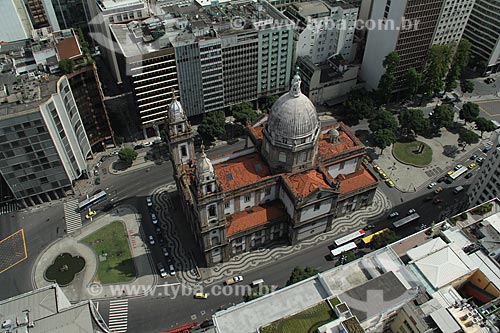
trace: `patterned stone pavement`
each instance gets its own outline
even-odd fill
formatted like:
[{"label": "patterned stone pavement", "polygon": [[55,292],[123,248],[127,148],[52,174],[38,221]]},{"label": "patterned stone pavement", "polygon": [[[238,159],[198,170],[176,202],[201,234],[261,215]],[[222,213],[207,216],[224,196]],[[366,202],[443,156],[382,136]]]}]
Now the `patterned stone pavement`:
[{"label": "patterned stone pavement", "polygon": [[342,217],[335,220],[335,225],[331,231],[307,239],[293,246],[286,244],[276,244],[269,247],[235,256],[230,261],[205,270],[203,281],[199,276],[193,259],[184,250],[175,228],[170,212],[174,209],[174,204],[171,198],[172,193],[177,191],[174,184],[169,184],[156,189],[153,193],[153,202],[160,218],[160,224],[166,235],[166,240],[170,248],[176,266],[178,278],[185,284],[196,286],[202,284],[207,285],[225,278],[279,259],[329,240],[335,239],[344,235],[365,225],[368,219],[374,219],[384,214],[391,209],[392,205],[386,196],[378,189],[375,195],[374,200],[371,206]]}]

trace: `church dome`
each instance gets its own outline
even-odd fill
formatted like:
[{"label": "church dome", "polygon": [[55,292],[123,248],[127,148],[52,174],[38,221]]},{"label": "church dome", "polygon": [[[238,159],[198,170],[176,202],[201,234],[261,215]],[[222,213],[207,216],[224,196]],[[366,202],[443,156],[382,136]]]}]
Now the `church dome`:
[{"label": "church dome", "polygon": [[211,179],[213,179],[214,175],[215,175],[214,170],[212,163],[208,157],[207,156],[202,146],[202,153],[200,157],[197,161],[197,164],[196,171],[198,179],[202,182]]},{"label": "church dome", "polygon": [[290,145],[295,145],[313,141],[318,134],[320,125],[316,109],[312,102],[300,90],[300,77],[297,73],[293,79],[290,91],[281,96],[273,105],[267,121],[267,132],[274,143]]},{"label": "church dome", "polygon": [[171,122],[175,122],[183,120],[185,118],[185,114],[181,104],[177,99],[174,95],[174,97],[172,100],[169,105],[169,114],[170,120]]}]

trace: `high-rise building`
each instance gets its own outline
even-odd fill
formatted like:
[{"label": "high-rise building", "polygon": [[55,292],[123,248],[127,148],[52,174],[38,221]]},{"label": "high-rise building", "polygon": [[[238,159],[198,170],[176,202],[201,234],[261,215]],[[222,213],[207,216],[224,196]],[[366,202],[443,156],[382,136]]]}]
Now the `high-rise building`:
[{"label": "high-rise building", "polygon": [[89,0],[88,4],[91,20],[89,23],[89,28],[91,32],[91,36],[102,48],[101,53],[106,57],[112,74],[117,83],[121,84],[123,80],[117,60],[117,54],[120,50],[113,38],[110,29],[110,24],[123,23],[127,23],[134,20],[141,20],[149,16],[149,10],[147,1],[139,0]]},{"label": "high-rise building", "polygon": [[[37,29],[50,27],[54,31],[61,30],[52,5],[52,0],[27,0],[26,3],[34,29]],[[67,28],[72,28],[71,26]]]},{"label": "high-rise building", "polygon": [[89,31],[89,23],[92,19],[87,0],[44,0],[47,1],[51,1],[53,9],[59,25],[61,29],[78,28],[82,30],[86,35]]},{"label": "high-rise building", "polygon": [[460,41],[468,17],[471,11],[474,0],[405,0],[401,1],[385,0],[383,1],[371,1],[370,18],[376,27],[368,31],[364,57],[361,69],[361,76],[366,82],[367,88],[376,90],[381,77],[385,72],[383,65],[384,58],[392,51],[396,51],[400,57],[400,62],[394,73],[396,80],[395,89],[401,89],[405,87],[404,77],[407,71],[412,67],[421,72],[424,68],[430,46],[435,44],[456,43]]},{"label": "high-rise building", "polygon": [[341,1],[311,1],[309,2],[295,3],[286,7],[285,14],[298,26],[295,33],[295,58],[303,56],[309,56],[314,64],[325,62],[331,55],[339,55],[349,62],[353,59],[355,52],[352,48],[356,21],[359,9]]},{"label": "high-rise building", "polygon": [[29,38],[33,26],[23,0],[4,0],[0,2],[0,42],[9,42],[21,40]]},{"label": "high-rise building", "polygon": [[478,62],[483,62],[486,73],[497,72],[500,70],[500,18],[499,14],[500,10],[500,2],[496,0],[476,0],[465,31],[464,35],[472,44],[471,52]]},{"label": "high-rise building", "polygon": [[0,198],[0,202],[16,200],[21,206],[29,206],[63,197],[72,187],[73,181],[85,176],[87,172],[87,158],[91,153],[91,148],[67,77],[39,76],[27,74],[14,78],[9,75],[1,75],[0,80],[7,88],[8,94],[2,90],[0,109],[0,174],[10,193]]},{"label": "high-rise building", "polygon": [[167,110],[166,105],[172,99],[172,89],[179,90],[179,97],[188,116],[192,116],[219,110],[245,101],[254,100],[262,96],[275,94],[286,89],[290,78],[293,44],[293,23],[280,12],[266,2],[243,1],[238,3],[210,4],[183,6],[173,5],[168,8],[168,13],[146,20],[139,25],[134,22],[127,25],[111,25],[113,37],[126,60],[121,67],[132,82],[142,126],[146,126],[164,117]]}]

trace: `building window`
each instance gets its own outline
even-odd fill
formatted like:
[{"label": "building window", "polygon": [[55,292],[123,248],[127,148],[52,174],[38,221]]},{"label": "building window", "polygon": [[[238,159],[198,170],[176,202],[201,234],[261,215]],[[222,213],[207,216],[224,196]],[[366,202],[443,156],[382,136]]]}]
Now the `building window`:
[{"label": "building window", "polygon": [[244,196],[244,202],[246,203],[250,202],[251,198],[251,194],[248,194]]},{"label": "building window", "polygon": [[271,194],[271,187],[267,187],[266,189],[265,187],[265,195],[267,196]]},{"label": "building window", "polygon": [[344,169],[345,165],[345,161],[344,161],[340,163],[339,166],[339,170],[340,170]]},{"label": "building window", "polygon": [[231,201],[227,201],[226,203],[225,201],[224,207],[225,209],[229,209],[231,205],[230,202]]},{"label": "building window", "polygon": [[186,146],[181,146],[181,157],[187,157],[187,151]]},{"label": "building window", "polygon": [[286,153],[284,152],[279,152],[279,157],[278,155],[279,162],[286,162]]},{"label": "building window", "polygon": [[210,217],[216,217],[216,205],[212,205],[208,207],[209,218]]},{"label": "building window", "polygon": [[314,206],[314,211],[318,211],[320,209],[321,205],[321,203],[316,203]]}]

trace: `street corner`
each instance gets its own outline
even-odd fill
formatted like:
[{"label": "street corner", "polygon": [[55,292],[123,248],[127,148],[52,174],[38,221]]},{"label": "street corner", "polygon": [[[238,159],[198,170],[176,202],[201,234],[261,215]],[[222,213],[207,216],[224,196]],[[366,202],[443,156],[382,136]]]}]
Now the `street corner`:
[{"label": "street corner", "polygon": [[25,230],[21,229],[1,240],[0,241],[0,273],[2,273],[13,267],[26,259],[28,256],[26,248],[26,244],[24,235],[24,231]]}]

